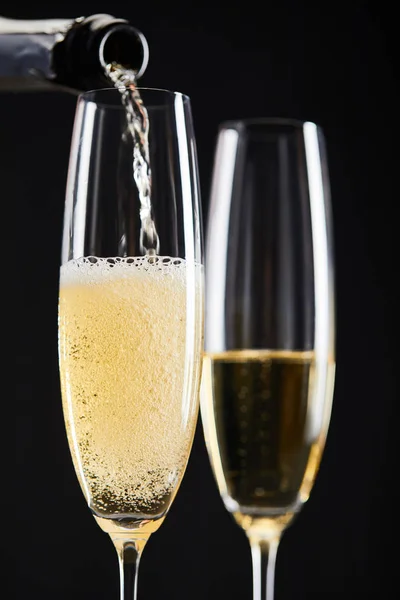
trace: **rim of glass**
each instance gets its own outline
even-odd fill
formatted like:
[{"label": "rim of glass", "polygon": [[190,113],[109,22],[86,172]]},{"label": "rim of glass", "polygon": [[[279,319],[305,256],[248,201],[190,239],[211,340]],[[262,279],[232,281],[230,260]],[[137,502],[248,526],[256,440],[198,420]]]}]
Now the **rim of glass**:
[{"label": "rim of glass", "polygon": [[[118,87],[98,88],[81,92],[78,96],[78,100],[87,102],[92,101],[101,106],[119,108],[119,106],[115,106],[104,101],[103,102],[94,100],[96,95],[109,94],[115,95],[116,94],[120,94],[120,90],[127,89],[123,86]],[[156,93],[166,97],[175,98],[180,97],[183,103],[190,102],[190,97],[186,94],[176,91],[162,88],[144,87],[138,86],[136,89],[140,92],[147,91]],[[157,107],[157,104],[151,105],[146,104],[148,107],[153,108]]]},{"label": "rim of glass", "polygon": [[259,117],[253,118],[247,118],[231,119],[224,121],[222,121],[219,127],[220,129],[237,128],[245,128],[252,125],[269,126],[287,126],[299,129],[303,129],[305,124],[309,123],[319,128],[319,125],[313,121],[293,118],[277,117]]}]

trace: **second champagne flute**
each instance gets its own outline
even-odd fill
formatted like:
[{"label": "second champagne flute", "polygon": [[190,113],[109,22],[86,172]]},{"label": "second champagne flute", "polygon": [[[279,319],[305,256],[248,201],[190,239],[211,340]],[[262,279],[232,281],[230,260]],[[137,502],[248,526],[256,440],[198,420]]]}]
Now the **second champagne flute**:
[{"label": "second champagne flute", "polygon": [[201,396],[201,410],[207,446],[220,493],[226,507],[247,535],[252,552],[254,600],[273,600],[275,559],[282,534],[309,496],[321,461],[330,417],[334,375],[334,291],[329,190],[322,132],[314,123],[261,119],[225,123],[220,128],[216,149],[206,241],[206,284],[205,351]]}]

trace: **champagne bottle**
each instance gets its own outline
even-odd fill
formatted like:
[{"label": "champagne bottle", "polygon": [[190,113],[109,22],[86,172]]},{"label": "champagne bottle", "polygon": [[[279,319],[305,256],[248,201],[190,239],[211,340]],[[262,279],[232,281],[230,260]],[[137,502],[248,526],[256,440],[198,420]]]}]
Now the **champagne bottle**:
[{"label": "champagne bottle", "polygon": [[0,17],[0,91],[36,91],[63,89],[74,93],[111,86],[105,71],[105,65],[114,62],[137,72],[137,78],[141,77],[147,66],[149,53],[147,42],[143,34],[131,25],[127,20],[116,18],[107,14],[97,14],[73,19],[18,20]]}]

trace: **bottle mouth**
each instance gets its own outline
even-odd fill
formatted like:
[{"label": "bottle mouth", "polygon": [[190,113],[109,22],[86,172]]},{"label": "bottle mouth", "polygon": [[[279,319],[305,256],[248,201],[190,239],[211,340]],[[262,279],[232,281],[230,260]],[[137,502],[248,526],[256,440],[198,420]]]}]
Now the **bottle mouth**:
[{"label": "bottle mouth", "polygon": [[104,36],[99,47],[99,59],[104,70],[109,63],[114,62],[136,72],[136,77],[140,78],[146,70],[149,58],[149,49],[147,41],[145,37],[139,30],[121,23],[122,24],[115,24]]}]

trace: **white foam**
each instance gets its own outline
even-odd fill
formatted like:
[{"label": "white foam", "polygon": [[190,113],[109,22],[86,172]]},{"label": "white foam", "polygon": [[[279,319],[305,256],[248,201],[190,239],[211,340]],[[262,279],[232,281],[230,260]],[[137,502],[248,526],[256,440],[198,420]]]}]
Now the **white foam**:
[{"label": "white foam", "polygon": [[[73,259],[61,266],[60,273],[60,282],[62,285],[83,283],[87,284],[101,282],[118,278],[129,277],[135,274],[145,273],[146,277],[151,276],[155,277],[164,276],[172,276],[181,278],[186,272],[187,263],[184,259],[176,257],[162,256],[151,257],[147,256],[135,257],[117,257],[101,258],[93,256],[88,256],[77,259]],[[198,269],[201,265],[195,264]]]}]

